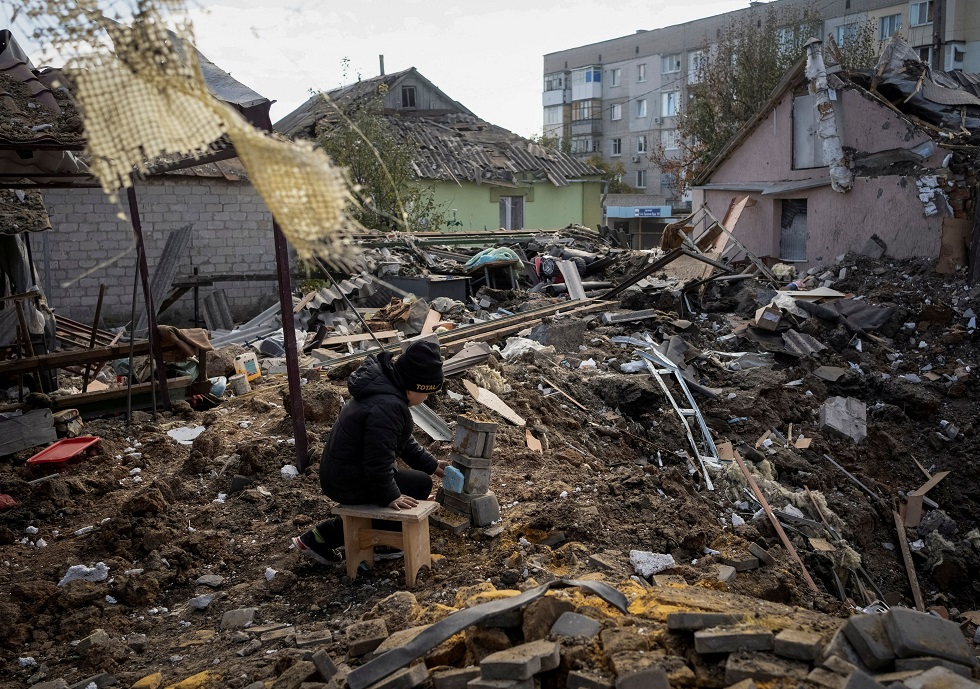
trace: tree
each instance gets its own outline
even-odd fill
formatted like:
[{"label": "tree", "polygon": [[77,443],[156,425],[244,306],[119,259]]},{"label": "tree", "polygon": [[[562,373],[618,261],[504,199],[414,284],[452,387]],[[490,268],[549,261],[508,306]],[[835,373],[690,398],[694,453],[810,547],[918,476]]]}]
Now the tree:
[{"label": "tree", "polygon": [[430,231],[441,229],[445,220],[445,210],[436,203],[431,185],[426,186],[415,176],[413,162],[417,149],[415,142],[403,134],[383,113],[383,99],[388,87],[381,85],[375,93],[356,99],[344,107],[336,106],[337,116],[325,118],[318,123],[317,138],[319,146],[338,164],[345,168],[354,187],[356,202],[353,214],[364,227],[377,230]]},{"label": "tree", "polygon": [[625,165],[620,161],[616,161],[611,163],[605,160],[597,153],[591,156],[584,161],[588,165],[593,166],[601,171],[601,178],[608,183],[607,189],[607,193],[614,194],[619,194],[640,193],[637,189],[629,185],[622,181],[626,174]]},{"label": "tree", "polygon": [[678,130],[683,141],[680,157],[666,157],[662,148],[655,149],[651,157],[656,163],[674,167],[680,172],[679,183],[692,179],[713,159],[767,100],[784,75],[803,56],[803,46],[810,37],[818,35],[821,25],[819,17],[810,10],[777,13],[775,7],[767,6],[763,12],[748,13],[722,30],[716,45],[704,45],[701,64],[695,74],[695,83],[689,86],[687,100],[680,114]]},{"label": "tree", "polygon": [[829,36],[826,46],[833,59],[845,69],[851,71],[860,71],[874,68],[877,64],[882,48],[883,41],[878,39],[877,21],[872,18],[860,24],[850,25],[842,33],[840,46],[833,35]]}]

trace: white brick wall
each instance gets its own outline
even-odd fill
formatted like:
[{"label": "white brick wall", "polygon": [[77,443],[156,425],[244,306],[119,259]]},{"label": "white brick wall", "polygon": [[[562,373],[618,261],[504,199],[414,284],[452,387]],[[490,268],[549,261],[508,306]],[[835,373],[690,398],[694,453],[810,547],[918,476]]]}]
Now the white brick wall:
[{"label": "white brick wall", "polygon": [[[103,319],[110,326],[126,324],[130,319],[136,252],[125,194],[121,194],[122,208],[111,205],[100,189],[61,189],[43,191],[53,230],[30,237],[34,260],[49,302],[57,313],[88,324],[93,320],[100,284],[108,285],[103,306]],[[200,274],[237,273],[244,277],[276,273],[271,214],[254,188],[248,182],[233,182],[217,178],[174,177],[139,183],[136,189],[150,275],[162,252],[169,232],[190,223],[193,227],[189,250],[179,261],[178,277],[192,274],[196,265]],[[201,302],[215,288],[224,288],[236,320],[244,321],[277,301],[277,282],[252,280],[245,282],[225,282],[199,289]],[[194,317],[193,289],[161,315],[161,322],[187,326]],[[143,308],[142,291],[137,292],[137,315]],[[117,217],[122,209],[127,219]]]}]

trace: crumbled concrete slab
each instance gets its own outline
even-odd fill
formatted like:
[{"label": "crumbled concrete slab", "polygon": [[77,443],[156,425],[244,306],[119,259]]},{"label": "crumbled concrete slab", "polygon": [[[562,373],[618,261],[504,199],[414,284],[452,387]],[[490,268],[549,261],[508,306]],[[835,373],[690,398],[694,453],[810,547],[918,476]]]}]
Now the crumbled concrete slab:
[{"label": "crumbled concrete slab", "polygon": [[972,677],[971,667],[944,659],[936,657],[923,656],[912,658],[900,658],[895,660],[895,671],[908,671],[917,670],[924,671],[937,666],[944,667],[949,670],[964,677],[968,678]]},{"label": "crumbled concrete slab", "polygon": [[885,616],[885,629],[897,656],[905,658],[915,656],[934,656],[966,664],[972,664],[973,658],[970,649],[957,624],[936,616],[904,608],[894,607]]},{"label": "crumbled concrete slab", "polygon": [[843,627],[843,633],[856,651],[865,665],[872,670],[881,670],[890,666],[897,655],[885,627],[886,614],[865,614],[852,616]]},{"label": "crumbled concrete slab", "polygon": [[740,650],[755,651],[768,651],[774,649],[774,637],[772,631],[760,627],[744,626],[729,626],[727,627],[717,627],[700,630],[694,633],[695,649],[698,653],[727,653]]},{"label": "crumbled concrete slab", "polygon": [[819,425],[821,432],[829,432],[859,444],[867,435],[866,412],[866,403],[854,398],[832,397],[827,399],[821,407],[819,417]]},{"label": "crumbled concrete slab", "polygon": [[598,621],[590,617],[573,612],[565,612],[558,619],[550,630],[552,635],[559,636],[592,638],[598,635],[602,628],[602,624]]},{"label": "crumbled concrete slab", "polygon": [[257,612],[257,608],[241,608],[227,611],[223,614],[219,628],[221,631],[243,629],[252,623]]},{"label": "crumbled concrete slab", "polygon": [[752,679],[758,682],[770,681],[784,677],[791,680],[804,680],[809,672],[809,666],[805,663],[777,658],[765,652],[739,651],[730,654],[725,665],[725,683],[734,684],[745,679]]},{"label": "crumbled concrete slab", "polygon": [[388,636],[388,631],[384,620],[376,619],[357,622],[347,627],[346,632],[348,647],[348,652],[351,657],[357,657],[362,656],[375,650]]},{"label": "crumbled concrete slab", "polygon": [[791,659],[811,662],[815,660],[823,646],[821,636],[812,632],[790,629],[784,629],[775,636],[774,653],[778,656]]},{"label": "crumbled concrete slab", "polygon": [[630,550],[630,561],[636,573],[645,578],[676,566],[674,559],[670,554],[656,553],[646,551]]}]

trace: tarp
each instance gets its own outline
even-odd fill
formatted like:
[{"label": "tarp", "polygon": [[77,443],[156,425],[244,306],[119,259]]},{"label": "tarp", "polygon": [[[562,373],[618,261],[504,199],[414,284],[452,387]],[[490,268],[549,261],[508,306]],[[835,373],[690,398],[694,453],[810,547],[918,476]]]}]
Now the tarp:
[{"label": "tarp", "polygon": [[875,330],[887,323],[894,313],[894,307],[872,306],[862,299],[839,299],[825,304],[817,304],[798,300],[797,305],[809,314],[822,319],[841,323],[851,334],[858,334]]}]

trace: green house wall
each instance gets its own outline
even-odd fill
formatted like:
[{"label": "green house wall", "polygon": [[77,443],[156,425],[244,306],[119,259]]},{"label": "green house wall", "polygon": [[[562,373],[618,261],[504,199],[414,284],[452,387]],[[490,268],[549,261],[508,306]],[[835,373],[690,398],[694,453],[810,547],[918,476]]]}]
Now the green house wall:
[{"label": "green house wall", "polygon": [[437,205],[445,209],[447,220],[452,220],[454,209],[456,221],[462,224],[452,227],[448,225],[438,229],[454,231],[494,230],[500,228],[499,196],[525,196],[524,213],[524,229],[558,229],[574,223],[594,229],[601,223],[601,201],[602,183],[598,181],[572,182],[567,187],[559,187],[546,183],[517,188],[512,188],[466,183],[459,185],[449,182],[437,182],[430,185]]}]

